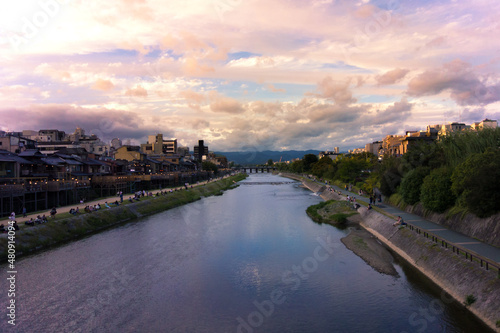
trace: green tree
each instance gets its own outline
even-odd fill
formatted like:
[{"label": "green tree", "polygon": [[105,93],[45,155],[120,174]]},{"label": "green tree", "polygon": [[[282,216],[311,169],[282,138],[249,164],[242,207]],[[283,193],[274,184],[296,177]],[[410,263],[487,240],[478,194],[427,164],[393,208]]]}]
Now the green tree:
[{"label": "green tree", "polygon": [[420,200],[425,208],[438,213],[442,213],[447,209],[454,205],[456,199],[455,195],[451,191],[451,173],[448,167],[441,167],[433,170],[424,178],[421,190]]},{"label": "green tree", "polygon": [[311,171],[312,174],[320,178],[328,176],[327,175],[328,171],[333,170],[333,167],[334,163],[332,159],[327,156],[323,156],[318,162],[314,163],[312,168]]},{"label": "green tree", "polygon": [[270,158],[267,162],[268,167],[269,166],[273,166],[274,164],[273,160],[271,159]]},{"label": "green tree", "polygon": [[303,162],[303,172],[310,172],[311,169],[316,162],[318,162],[318,156],[317,156],[313,154],[305,154],[302,160]]},{"label": "green tree", "polygon": [[406,174],[402,179],[399,189],[399,191],[402,196],[404,201],[408,204],[413,205],[420,200],[420,195],[422,183],[424,178],[430,173],[430,169],[427,167],[417,167]]},{"label": "green tree", "polygon": [[297,173],[303,173],[304,171],[304,165],[303,160],[299,160],[292,163],[291,163],[290,167],[290,171]]},{"label": "green tree", "polygon": [[207,171],[213,171],[215,175],[218,171],[218,167],[213,163],[208,161],[203,161],[202,164],[202,170]]},{"label": "green tree", "polygon": [[466,207],[471,212],[480,217],[488,217],[500,211],[500,191],[498,187],[500,183],[500,150],[498,149],[489,149],[483,153],[472,154],[454,170],[451,178],[452,182],[452,191],[459,199],[458,201],[460,205]]}]

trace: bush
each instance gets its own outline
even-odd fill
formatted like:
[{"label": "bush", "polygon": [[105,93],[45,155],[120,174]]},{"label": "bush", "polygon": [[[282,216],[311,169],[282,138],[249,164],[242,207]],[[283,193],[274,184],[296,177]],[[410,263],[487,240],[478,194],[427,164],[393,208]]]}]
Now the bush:
[{"label": "bush", "polygon": [[430,169],[426,167],[418,167],[410,171],[404,176],[399,187],[399,191],[403,199],[407,204],[412,205],[416,204],[420,199],[420,195],[422,183],[424,178],[430,173]]},{"label": "bush", "polygon": [[424,178],[421,189],[420,200],[425,208],[438,213],[441,213],[450,207],[454,205],[456,197],[451,191],[451,172],[445,167],[440,167],[442,168],[432,170],[429,175]]},{"label": "bush", "polygon": [[459,199],[460,205],[479,217],[488,217],[500,211],[500,190],[497,188],[500,183],[500,150],[496,150],[490,149],[483,153],[474,154],[470,156],[454,170],[451,178],[452,182],[452,191]]},{"label": "bush", "polygon": [[397,170],[392,169],[388,169],[390,170],[385,171],[382,176],[380,180],[380,190],[384,196],[389,197],[394,193],[397,191],[397,187],[398,187],[401,181],[401,177]]}]

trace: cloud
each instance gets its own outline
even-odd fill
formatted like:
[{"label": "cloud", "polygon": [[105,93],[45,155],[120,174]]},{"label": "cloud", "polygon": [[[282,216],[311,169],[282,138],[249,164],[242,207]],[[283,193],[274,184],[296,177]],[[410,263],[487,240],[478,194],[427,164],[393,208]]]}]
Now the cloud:
[{"label": "cloud", "polygon": [[407,93],[411,96],[424,96],[435,95],[448,90],[452,99],[459,105],[484,105],[500,101],[500,83],[487,85],[486,80],[480,80],[479,75],[474,72],[474,68],[469,64],[461,60],[457,59],[445,64],[440,68],[426,71],[411,80],[408,85]]},{"label": "cloud", "polygon": [[148,96],[148,93],[146,89],[145,89],[140,85],[138,85],[134,88],[128,89],[125,93],[126,96],[137,97],[144,97],[144,98]]},{"label": "cloud", "polygon": [[186,90],[179,92],[179,96],[187,101],[191,103],[196,103],[200,104],[204,102],[207,99],[205,95],[194,91],[192,90]]},{"label": "cloud", "polygon": [[395,102],[394,104],[389,106],[383,111],[378,110],[373,117],[372,124],[391,124],[396,123],[401,124],[410,117],[414,105],[413,103],[409,103],[406,97],[403,97],[400,102]]},{"label": "cloud", "polygon": [[213,92],[210,97],[211,101],[210,106],[210,110],[214,112],[221,113],[227,113],[234,114],[243,113],[245,110],[242,105],[238,100],[228,97],[222,96],[215,92]]},{"label": "cloud", "polygon": [[334,123],[345,123],[352,122],[361,117],[362,113],[366,112],[366,107],[362,106],[350,106],[334,104],[319,104],[311,107],[309,111],[309,118],[311,122]]},{"label": "cloud", "polygon": [[403,79],[409,71],[410,70],[397,68],[397,69],[392,70],[387,72],[382,75],[376,76],[376,80],[379,85],[388,85],[396,83]]},{"label": "cloud", "polygon": [[266,88],[270,91],[274,92],[278,92],[285,93],[286,91],[286,89],[281,88],[277,88],[273,85],[272,84],[268,84]]},{"label": "cloud", "polygon": [[[76,127],[80,127],[86,130],[87,134],[93,133],[99,136],[103,140],[110,140],[115,137],[126,139],[140,140],[153,133],[158,132],[157,124],[150,121],[138,112],[119,110],[104,108],[94,108],[82,107],[66,104],[39,104],[35,105],[31,105],[25,108],[14,108],[0,109],[0,115],[2,115],[2,122],[13,124],[17,123],[18,119],[24,119],[21,130],[26,129],[37,130],[47,128],[54,128],[65,131],[67,133],[72,133]],[[164,127],[160,130],[169,137],[174,133],[169,129]]]},{"label": "cloud", "polygon": [[321,94],[315,94],[316,96],[327,99],[332,100],[336,103],[342,105],[346,105],[354,103],[357,101],[352,95],[352,93],[349,87],[350,85],[350,80],[346,81],[334,81],[331,76],[328,76],[318,83],[317,87]]},{"label": "cloud", "polygon": [[98,79],[94,84],[92,87],[92,89],[96,90],[109,91],[114,89],[114,85],[110,80]]},{"label": "cloud", "polygon": [[197,129],[201,129],[210,127],[210,123],[207,120],[203,119],[196,119],[191,122],[192,126],[192,128]]}]

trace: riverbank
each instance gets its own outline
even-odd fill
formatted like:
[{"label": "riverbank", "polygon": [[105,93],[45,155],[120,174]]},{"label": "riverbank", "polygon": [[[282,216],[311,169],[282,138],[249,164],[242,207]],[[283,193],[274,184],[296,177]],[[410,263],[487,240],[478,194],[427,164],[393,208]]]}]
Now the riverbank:
[{"label": "riverbank", "polygon": [[[91,213],[85,213],[54,221],[49,218],[49,222],[31,227],[23,227],[15,233],[16,243],[16,258],[40,250],[72,241],[134,219],[154,214],[192,202],[208,196],[221,194],[225,190],[235,187],[235,183],[247,177],[246,173],[233,176],[190,188],[173,192],[162,195],[143,198],[139,201],[131,203],[125,200],[124,204],[109,209],[103,208]],[[0,261],[7,261],[7,235],[3,234],[0,240]]]},{"label": "riverbank", "polygon": [[[358,211],[362,219],[360,225],[397,254],[425,275],[458,302],[465,305],[468,310],[479,318],[495,331],[500,332],[500,281],[497,271],[481,269],[476,263],[471,262],[456,254],[449,249],[443,248],[434,242],[403,227],[393,227],[394,219],[376,211],[375,209],[369,210],[365,207],[360,207]],[[282,175],[300,181],[308,188],[316,193],[320,193],[321,197],[326,200],[334,196],[346,200],[335,192],[325,191],[326,187],[314,182],[296,176]],[[450,301],[448,296],[443,301]],[[355,235],[351,242],[355,243]],[[358,240],[358,246],[362,242]]]}]

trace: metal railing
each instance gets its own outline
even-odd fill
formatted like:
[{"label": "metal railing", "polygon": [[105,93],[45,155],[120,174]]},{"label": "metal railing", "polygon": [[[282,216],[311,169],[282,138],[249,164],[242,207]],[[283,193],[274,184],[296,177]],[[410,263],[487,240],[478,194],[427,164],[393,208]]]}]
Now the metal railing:
[{"label": "metal railing", "polygon": [[498,273],[498,278],[500,278],[500,263],[496,262],[491,259],[482,256],[470,250],[448,241],[438,236],[433,233],[407,222],[406,223],[409,229],[421,235],[437,244],[441,243],[441,247],[451,250],[458,255],[464,255],[466,260],[470,260],[472,262],[476,262],[487,270],[491,268],[495,268]]}]

